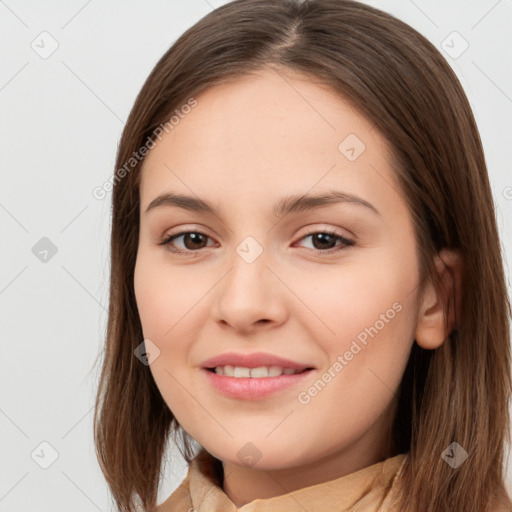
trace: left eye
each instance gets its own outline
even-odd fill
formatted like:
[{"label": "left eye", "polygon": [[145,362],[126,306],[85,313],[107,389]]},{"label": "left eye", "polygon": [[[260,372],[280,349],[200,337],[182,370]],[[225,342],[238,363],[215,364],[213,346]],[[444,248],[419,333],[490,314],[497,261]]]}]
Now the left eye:
[{"label": "left eye", "polygon": [[[354,245],[354,242],[334,232],[328,231],[317,232],[311,233],[301,238],[304,239],[311,237],[312,242],[314,246],[316,241],[320,243],[320,247],[314,247],[312,249],[321,252],[329,252],[333,250],[340,250],[348,246]],[[336,244],[336,240],[340,240],[340,244]],[[326,244],[329,247],[325,247]],[[336,246],[339,249],[335,249]],[[334,245],[331,243],[334,242]]]},{"label": "left eye", "polygon": [[[169,250],[179,254],[195,252],[206,247],[205,241],[210,238],[206,234],[199,232],[181,232],[167,237],[158,244],[168,246]],[[334,232],[328,231],[321,231],[317,232],[313,232],[302,237],[300,241],[311,237],[313,244],[312,250],[319,252],[331,252],[334,250],[341,250],[346,247],[354,245],[354,242]],[[174,241],[182,238],[183,249],[175,247]],[[338,241],[341,243],[336,243]]]}]

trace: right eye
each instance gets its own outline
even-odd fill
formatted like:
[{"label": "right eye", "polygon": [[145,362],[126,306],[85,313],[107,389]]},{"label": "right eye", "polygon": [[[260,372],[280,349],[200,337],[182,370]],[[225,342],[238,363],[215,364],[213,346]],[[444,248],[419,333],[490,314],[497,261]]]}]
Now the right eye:
[{"label": "right eye", "polygon": [[[204,244],[205,240],[209,239],[208,235],[197,231],[183,231],[178,233],[169,235],[162,240],[158,245],[166,246],[172,252],[179,254],[189,254],[193,252],[198,252],[198,249],[205,248]],[[174,245],[174,241],[179,239],[183,238],[182,243],[185,249],[176,248]]]}]

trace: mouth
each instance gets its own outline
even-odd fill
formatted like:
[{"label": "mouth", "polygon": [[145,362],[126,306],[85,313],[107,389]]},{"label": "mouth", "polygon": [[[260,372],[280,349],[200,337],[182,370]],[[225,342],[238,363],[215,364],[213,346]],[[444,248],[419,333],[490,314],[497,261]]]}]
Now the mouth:
[{"label": "mouth", "polygon": [[283,375],[290,375],[301,374],[314,369],[312,367],[299,369],[277,366],[241,367],[243,366],[224,365],[220,365],[215,367],[206,368],[209,372],[228,377],[239,378],[249,378],[253,379],[270,378],[274,378]]},{"label": "mouth", "polygon": [[285,367],[236,367],[229,365],[204,368],[202,370],[210,387],[218,394],[232,399],[248,401],[254,401],[266,399],[277,394],[281,394],[286,391],[290,392],[295,389],[297,394],[297,387],[316,370],[312,368],[306,368],[298,370]]},{"label": "mouth", "polygon": [[267,352],[246,353],[236,352],[228,352],[216,356],[202,362],[202,374],[206,377],[208,385],[219,394],[231,398],[246,400],[254,400],[266,398],[279,392],[290,391],[311,374],[317,370],[308,363],[303,363]]}]

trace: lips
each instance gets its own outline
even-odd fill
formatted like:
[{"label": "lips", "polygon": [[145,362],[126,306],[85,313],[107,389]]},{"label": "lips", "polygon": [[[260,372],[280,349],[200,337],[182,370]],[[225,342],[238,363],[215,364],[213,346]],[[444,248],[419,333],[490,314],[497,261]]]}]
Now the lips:
[{"label": "lips", "polygon": [[258,400],[267,398],[276,393],[295,388],[315,370],[314,366],[262,352],[249,354],[225,353],[209,359],[202,363],[202,372],[213,389],[224,396],[240,400]]},{"label": "lips", "polygon": [[216,356],[205,361],[201,365],[203,368],[211,370],[219,366],[228,366],[250,368],[269,367],[273,367],[289,368],[297,371],[301,371],[314,368],[311,364],[306,364],[281,357],[268,353],[258,352],[260,353],[244,354],[230,352]]}]

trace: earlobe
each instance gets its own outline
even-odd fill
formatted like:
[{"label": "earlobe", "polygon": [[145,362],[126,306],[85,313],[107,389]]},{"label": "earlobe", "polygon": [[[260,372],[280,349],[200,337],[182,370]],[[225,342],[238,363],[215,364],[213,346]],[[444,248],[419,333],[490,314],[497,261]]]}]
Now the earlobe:
[{"label": "earlobe", "polygon": [[[457,322],[460,317],[461,307],[460,303],[461,295],[462,260],[460,254],[454,250],[442,249],[435,258],[435,265],[440,278],[440,289],[436,289],[433,283],[429,282],[426,286],[418,309],[418,317],[415,338],[418,345],[426,349],[435,349],[441,346],[453,329],[457,327]],[[444,318],[449,312],[448,321]],[[451,301],[453,307],[447,308]]]}]

